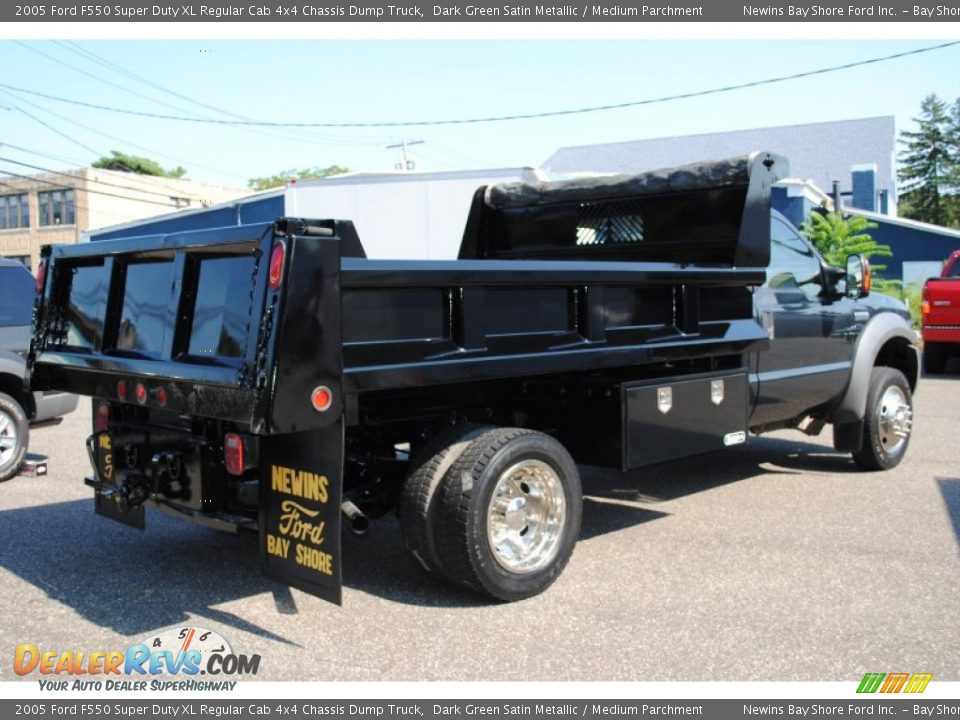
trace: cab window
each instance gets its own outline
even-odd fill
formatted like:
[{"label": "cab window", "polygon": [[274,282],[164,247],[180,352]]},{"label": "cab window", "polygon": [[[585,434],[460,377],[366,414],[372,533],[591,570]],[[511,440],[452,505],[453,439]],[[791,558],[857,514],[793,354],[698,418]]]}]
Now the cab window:
[{"label": "cab window", "polygon": [[767,274],[767,280],[764,286],[774,291],[786,301],[790,301],[789,295],[795,296],[794,301],[802,300],[815,301],[821,296],[823,289],[822,269],[819,261],[810,248],[800,237],[794,229],[778,219],[773,219],[771,225],[771,259]]}]

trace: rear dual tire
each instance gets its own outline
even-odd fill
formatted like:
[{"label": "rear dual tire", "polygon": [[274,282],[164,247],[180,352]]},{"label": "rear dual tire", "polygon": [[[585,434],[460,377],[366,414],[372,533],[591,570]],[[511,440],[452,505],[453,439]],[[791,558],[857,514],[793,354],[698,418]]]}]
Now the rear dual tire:
[{"label": "rear dual tire", "polygon": [[464,445],[462,435],[458,447],[437,452],[434,460],[415,468],[408,482],[411,495],[424,484],[418,475],[420,467],[446,468],[441,477],[434,474],[430,513],[404,513],[401,504],[401,518],[420,526],[403,530],[405,538],[429,535],[433,542],[416,541],[415,547],[429,547],[435,555],[430,570],[450,582],[507,602],[524,599],[541,593],[557,579],[571,557],[580,529],[582,514],[581,488],[578,471],[568,452],[553,437],[531,430],[515,428],[483,428]]},{"label": "rear dual tire", "polygon": [[464,424],[447,428],[434,435],[414,457],[411,470],[404,484],[400,497],[398,510],[405,549],[424,570],[433,575],[444,576],[436,544],[436,526],[440,509],[438,488],[446,473],[472,441],[489,427]]}]

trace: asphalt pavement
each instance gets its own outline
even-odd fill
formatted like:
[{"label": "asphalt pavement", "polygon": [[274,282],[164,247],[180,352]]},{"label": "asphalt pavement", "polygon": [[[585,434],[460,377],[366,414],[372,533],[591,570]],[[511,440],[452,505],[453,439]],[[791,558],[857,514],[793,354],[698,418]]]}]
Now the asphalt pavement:
[{"label": "asphalt pavement", "polygon": [[32,455],[49,457],[47,477],[19,477],[0,485],[0,678],[12,681],[12,647],[29,641],[45,649],[120,649],[173,625],[212,628],[228,639],[236,652],[262,655],[258,680],[618,680],[858,681],[868,671],[932,672],[937,680],[960,680],[960,374],[923,379],[916,400],[915,429],[907,459],[893,471],[866,474],[830,447],[830,429],[816,439],[791,431],[752,439],[747,447],[641,470],[630,475],[584,470],[584,529],[572,560],[556,584],[543,595],[515,604],[498,604],[429,579],[404,555],[394,517],[374,522],[367,537],[344,536],[344,604],[338,608],[261,575],[255,536],[222,534],[149,511],[144,533],[94,515],[91,490],[81,482],[89,467],[83,442],[90,429],[88,402],[57,426],[34,431]]}]

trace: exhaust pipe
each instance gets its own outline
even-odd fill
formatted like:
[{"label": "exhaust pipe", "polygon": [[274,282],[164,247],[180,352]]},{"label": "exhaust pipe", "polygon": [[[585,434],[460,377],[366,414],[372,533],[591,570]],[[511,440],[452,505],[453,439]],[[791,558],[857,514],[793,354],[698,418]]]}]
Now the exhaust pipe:
[{"label": "exhaust pipe", "polygon": [[342,501],[341,510],[348,523],[348,526],[353,533],[359,536],[365,535],[369,528],[369,519],[350,499]]}]

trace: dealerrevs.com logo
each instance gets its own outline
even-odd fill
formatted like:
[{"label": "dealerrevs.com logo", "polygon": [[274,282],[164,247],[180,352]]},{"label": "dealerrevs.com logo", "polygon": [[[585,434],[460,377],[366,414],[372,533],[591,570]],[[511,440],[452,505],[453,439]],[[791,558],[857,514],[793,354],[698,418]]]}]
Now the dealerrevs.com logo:
[{"label": "dealerrevs.com logo", "polygon": [[866,673],[857,689],[857,693],[923,693],[932,678],[932,673]]},{"label": "dealerrevs.com logo", "polygon": [[14,653],[14,672],[21,677],[39,673],[40,690],[232,690],[237,682],[226,677],[257,675],[262,656],[237,654],[222,634],[205,628],[189,626],[166,628],[123,650],[46,649],[32,643],[17,644]]}]

